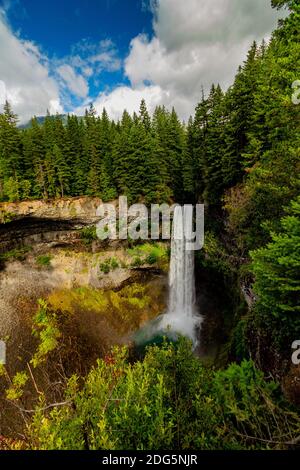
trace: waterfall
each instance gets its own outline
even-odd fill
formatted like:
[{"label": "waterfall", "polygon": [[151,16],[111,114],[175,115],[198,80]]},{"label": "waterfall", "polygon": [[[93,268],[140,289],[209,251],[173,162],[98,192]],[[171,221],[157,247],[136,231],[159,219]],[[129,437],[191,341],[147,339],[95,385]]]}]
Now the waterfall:
[{"label": "waterfall", "polygon": [[197,330],[201,324],[202,318],[198,313],[196,309],[195,279],[194,272],[194,251],[187,248],[190,241],[187,237],[184,230],[187,226],[192,231],[193,212],[189,211],[183,212],[181,207],[176,207],[174,213],[171,247],[171,256],[169,276],[169,295],[168,312],[160,317],[159,328],[172,334],[181,334],[190,338],[196,346],[197,342]]},{"label": "waterfall", "polygon": [[[169,279],[169,314],[178,315],[182,314],[183,317],[189,317],[193,316],[195,308],[195,302],[196,298],[195,293],[194,264],[194,251],[187,250],[187,241],[184,234],[184,227],[181,207],[175,208],[173,227],[173,233],[171,243],[171,257]],[[184,221],[188,224],[192,225],[192,219]]]},{"label": "waterfall", "polygon": [[195,348],[197,345],[198,332],[201,325],[202,319],[201,315],[197,312],[196,303],[195,287],[194,264],[194,251],[188,249],[190,240],[186,235],[187,227],[192,233],[193,211],[185,211],[179,206],[175,208],[174,214],[171,245],[171,255],[169,277],[169,295],[168,308],[167,312],[150,322],[135,335],[135,343],[138,345],[144,345],[159,341],[160,338],[166,336],[172,340],[176,340],[179,334],[185,336],[192,340]]}]

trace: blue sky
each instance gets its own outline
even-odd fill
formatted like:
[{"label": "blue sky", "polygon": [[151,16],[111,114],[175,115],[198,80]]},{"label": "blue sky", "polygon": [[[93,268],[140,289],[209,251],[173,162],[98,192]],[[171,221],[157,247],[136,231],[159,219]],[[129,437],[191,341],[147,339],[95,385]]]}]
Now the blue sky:
[{"label": "blue sky", "polygon": [[[79,54],[82,59],[86,61],[89,56],[106,53],[113,54],[115,62],[112,67],[93,67],[93,75],[86,77],[89,88],[89,96],[91,100],[95,99],[101,91],[112,89],[120,83],[128,83],[128,79],[124,75],[123,60],[128,54],[131,39],[141,33],[147,34],[149,38],[153,34],[152,21],[152,14],[148,4],[139,0],[54,0],[50,1],[32,0],[7,0],[2,2],[5,8],[7,19],[13,31],[17,32],[22,39],[32,40],[39,46],[40,50],[50,58],[54,66],[49,74],[54,75],[59,62],[65,63],[66,59]],[[76,96],[71,90],[70,96],[64,100],[68,111],[81,102],[81,97]],[[101,49],[98,44],[105,45]]]},{"label": "blue sky", "polygon": [[94,43],[108,38],[113,39],[121,54],[125,55],[128,51],[130,40],[142,32],[152,34],[152,14],[140,0],[61,0],[42,1],[38,0],[12,0],[5,3],[10,6],[7,10],[7,16],[14,30],[20,30],[22,37],[35,40],[39,44],[51,55],[65,56],[70,54],[73,46],[83,39],[88,39]]},{"label": "blue sky", "polygon": [[131,112],[137,109],[141,98],[145,98],[151,112],[157,104],[175,106],[180,116],[186,120],[201,97],[202,86],[207,92],[212,83],[220,83],[224,89],[231,84],[238,66],[243,60],[253,40],[268,39],[278,20],[279,13],[270,7],[270,0],[173,0],[0,0],[0,108],[6,98],[11,102],[21,121],[25,121],[33,115],[44,115],[48,108],[51,112],[71,112],[82,114],[90,102],[94,103],[99,114],[105,105],[112,118],[118,119],[124,108]]}]

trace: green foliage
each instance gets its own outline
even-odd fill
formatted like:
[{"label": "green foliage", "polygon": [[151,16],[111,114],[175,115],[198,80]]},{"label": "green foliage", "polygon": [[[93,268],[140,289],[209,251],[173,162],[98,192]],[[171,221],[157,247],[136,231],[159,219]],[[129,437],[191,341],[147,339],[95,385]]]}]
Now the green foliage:
[{"label": "green foliage", "polygon": [[205,241],[203,249],[199,254],[198,252],[198,257],[201,258],[201,265],[204,267],[212,268],[226,276],[230,275],[235,267],[231,263],[229,256],[221,242],[213,232],[210,231],[205,234]]},{"label": "green foliage", "polygon": [[109,290],[95,289],[88,287],[83,287],[69,290],[65,289],[54,292],[49,296],[47,300],[50,312],[56,312],[58,321],[63,320],[65,316],[71,316],[70,323],[77,314],[81,318],[85,318],[85,313],[89,316],[101,316],[106,325],[104,339],[106,342],[111,334],[114,342],[116,338],[121,338],[139,329],[141,325],[148,320],[151,320],[161,313],[165,305],[161,286],[153,287],[153,285],[143,285],[134,283],[122,288],[118,291]]},{"label": "green foliage", "polygon": [[146,259],[146,263],[151,265],[156,264],[158,260],[158,255],[157,257],[156,251],[151,251],[149,255],[148,255]]},{"label": "green foliage", "polygon": [[275,8],[280,9],[284,7],[293,7],[291,6],[296,5],[296,1],[294,0],[272,0],[272,7]]},{"label": "green foliage", "polygon": [[110,261],[111,260],[108,260],[100,264],[100,271],[105,274],[108,274],[109,273],[111,268]]},{"label": "green foliage", "polygon": [[50,411],[43,411],[43,406],[37,410],[30,428],[30,436],[32,448],[47,449],[163,450],[214,449],[255,449],[276,447],[278,442],[287,441],[299,433],[299,419],[296,414],[289,411],[285,404],[278,399],[278,388],[274,383],[265,381],[261,372],[255,369],[253,362],[244,361],[240,366],[232,365],[226,371],[214,373],[204,368],[192,352],[189,342],[181,338],[177,344],[166,344],[149,348],[144,359],[134,363],[128,362],[126,349],[115,349],[92,369],[81,390],[77,376],[71,378],[66,393],[66,407],[57,407]]},{"label": "green foliage", "polygon": [[50,255],[41,255],[36,258],[36,263],[41,267],[49,267],[51,266],[51,262],[52,256]]},{"label": "green foliage", "polygon": [[39,342],[37,350],[33,357],[32,356],[31,362],[35,368],[39,365],[44,363],[47,359],[47,355],[57,347],[59,338],[60,338],[61,334],[59,330],[57,321],[56,314],[49,309],[46,301],[42,299],[39,299],[38,304],[39,307],[34,319],[33,335],[38,338]]},{"label": "green foliage", "polygon": [[0,254],[0,260],[6,261],[11,260],[16,260],[23,261],[25,258],[28,252],[30,252],[32,248],[28,246],[24,246],[24,247],[18,249],[14,249]]},{"label": "green foliage", "polygon": [[[254,289],[258,297],[258,302],[256,309],[261,318],[270,329],[275,341],[280,343],[286,346],[287,341],[291,341],[300,334],[300,307],[299,303],[300,287],[300,196],[296,200],[292,202],[289,210],[289,214],[281,219],[281,228],[280,232],[271,234],[272,241],[265,247],[251,253],[253,261],[253,270],[255,277]],[[274,322],[277,326],[274,331]]]},{"label": "green foliage", "polygon": [[247,339],[248,336],[247,331],[249,324],[249,316],[244,316],[246,317],[241,318],[233,330],[232,335],[231,346],[231,350],[234,354],[237,360],[248,359],[249,357],[249,347]]},{"label": "green foliage", "polygon": [[135,246],[132,248],[127,250],[129,255],[134,258],[131,264],[133,267],[137,267],[141,266],[145,264],[149,264],[151,265],[158,264],[160,268],[164,269],[166,265],[168,265],[169,254],[166,245],[162,243],[146,243],[144,244]]},{"label": "green foliage", "polygon": [[118,268],[119,267],[119,263],[117,259],[114,257],[113,257],[105,260],[104,262],[100,264],[100,271],[104,273],[105,274],[107,274],[111,271],[109,270],[114,270]]},{"label": "green foliage", "polygon": [[85,245],[90,245],[93,241],[97,240],[96,226],[92,226],[90,227],[85,227],[80,230],[80,237]]},{"label": "green foliage", "polygon": [[117,259],[114,256],[110,261],[111,267],[113,270],[118,268],[119,267],[119,263]]},{"label": "green foliage", "polygon": [[11,401],[14,401],[19,399],[23,396],[24,390],[24,388],[29,378],[26,372],[17,372],[13,378],[11,386],[6,391],[6,398]]},{"label": "green foliage", "polygon": [[16,214],[8,212],[9,211],[0,211],[0,222],[4,224],[9,223],[16,219],[17,218]]},{"label": "green foliage", "polygon": [[240,365],[232,364],[227,370],[216,372],[213,385],[214,389],[213,392],[216,398],[217,404],[221,407],[224,420],[229,427],[234,425],[236,433],[246,440],[248,436],[259,448],[259,441],[266,441],[265,445],[261,444],[261,447],[271,448],[274,441],[279,443],[283,439],[289,439],[289,432],[284,423],[288,421],[293,422],[296,427],[299,427],[300,421],[298,416],[290,411],[283,403],[279,397],[279,386],[273,382],[266,382],[261,371],[255,368],[253,361],[248,361],[244,360]]},{"label": "green foliage", "polygon": [[151,118],[147,110],[145,101],[142,101],[139,116],[130,116],[125,111],[121,122],[116,123],[110,120],[105,110],[99,117],[92,105],[86,112],[84,119],[73,116],[47,116],[42,122],[33,117],[31,126],[26,129],[17,129],[17,118],[13,113],[9,104],[5,105],[4,113],[0,115],[0,200],[16,201],[21,199],[42,198],[46,199],[51,198],[82,195],[99,196],[104,201],[114,200],[120,194],[127,196],[130,203],[141,200],[147,203],[158,202],[168,202],[174,192],[176,198],[182,198],[185,186],[190,195],[193,187],[192,149],[186,145],[185,131],[174,110],[170,113],[163,108],[158,108],[155,117]]},{"label": "green foliage", "polygon": [[143,260],[139,257],[138,256],[134,258],[131,264],[132,267],[136,268],[140,267],[144,264]]}]

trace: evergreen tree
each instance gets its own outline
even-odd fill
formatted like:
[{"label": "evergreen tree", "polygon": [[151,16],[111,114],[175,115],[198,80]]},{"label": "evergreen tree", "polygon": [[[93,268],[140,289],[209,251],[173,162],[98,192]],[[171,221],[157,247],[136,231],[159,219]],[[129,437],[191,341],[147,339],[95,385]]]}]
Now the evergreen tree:
[{"label": "evergreen tree", "polygon": [[205,189],[203,193],[203,200],[209,204],[218,205],[223,192],[224,186],[222,170],[223,151],[221,143],[224,141],[224,117],[223,94],[219,84],[216,88],[213,84],[208,100],[209,113],[207,120],[207,127],[205,139],[205,154],[203,157],[202,166],[203,178],[205,186]]},{"label": "evergreen tree", "polygon": [[182,125],[179,120],[174,108],[173,108],[168,120],[167,124],[166,141],[167,163],[167,169],[170,176],[172,192],[173,192],[175,200],[179,202],[183,201],[183,191],[182,166],[182,162],[184,150],[184,129]]},{"label": "evergreen tree", "polygon": [[133,121],[127,111],[124,111],[122,118],[121,123],[119,123],[119,129],[116,133],[112,153],[113,159],[114,175],[114,179],[116,183],[117,189],[119,194],[127,194],[129,190],[128,181],[128,171],[130,171],[129,164],[129,149],[130,131],[133,125]]},{"label": "evergreen tree", "polygon": [[53,161],[54,163],[59,193],[60,197],[63,197],[68,194],[69,189],[70,175],[70,169],[65,157],[62,151],[56,143],[53,148]]},{"label": "evergreen tree", "polygon": [[140,108],[140,114],[139,112],[140,119],[147,133],[150,133],[151,129],[151,119],[147,109],[145,100],[144,99],[141,101]]},{"label": "evergreen tree", "polygon": [[186,133],[184,149],[182,163],[183,185],[184,191],[184,202],[191,202],[195,201],[195,187],[196,167],[194,153],[194,125],[192,117],[190,117],[187,128]]},{"label": "evergreen tree", "polygon": [[33,197],[43,197],[45,193],[45,184],[46,180],[44,162],[46,150],[45,146],[46,142],[44,129],[39,124],[36,118],[31,119],[31,128],[24,130],[22,138],[23,143],[24,165],[25,178],[31,182],[31,193]]},{"label": "evergreen tree", "polygon": [[100,146],[101,158],[100,185],[101,189],[101,196],[103,200],[108,201],[113,199],[117,196],[117,192],[114,181],[114,166],[112,153],[112,149],[114,136],[114,132],[112,126],[105,108],[104,108],[102,113],[100,125],[99,148]]},{"label": "evergreen tree", "polygon": [[[300,306],[299,302],[300,294],[300,195],[296,200],[291,203],[290,214],[281,219],[281,229],[279,233],[271,233],[272,241],[265,247],[251,253],[253,261],[253,270],[255,277],[255,291],[258,297],[258,302],[256,310],[263,323],[265,328],[268,326],[276,341],[280,340],[285,349],[288,341],[292,342],[300,333]],[[276,328],[274,331],[274,324],[276,324]]]},{"label": "evergreen tree", "polygon": [[19,183],[24,169],[22,151],[20,137],[17,127],[18,120],[16,115],[14,114],[8,101],[6,101],[4,107],[4,112],[0,116],[0,198],[4,198],[7,194],[10,200],[17,200],[21,196]]}]

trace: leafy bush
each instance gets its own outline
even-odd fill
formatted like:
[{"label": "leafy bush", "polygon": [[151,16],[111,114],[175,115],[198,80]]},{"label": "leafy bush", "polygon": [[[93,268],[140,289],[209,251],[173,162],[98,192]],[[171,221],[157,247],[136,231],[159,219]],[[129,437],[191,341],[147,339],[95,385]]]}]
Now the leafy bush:
[{"label": "leafy bush", "polygon": [[46,301],[42,299],[38,299],[38,305],[39,307],[34,319],[33,335],[39,339],[39,343],[36,352],[31,361],[31,362],[35,368],[41,363],[46,362],[47,354],[52,351],[57,347],[58,343],[58,339],[60,338],[61,334],[58,327],[58,323],[57,318],[55,313],[48,309],[48,305]]},{"label": "leafy bush", "polygon": [[27,253],[33,249],[30,247],[22,247],[24,248],[10,250],[10,251],[0,254],[0,260],[6,261],[15,259],[16,260],[23,261],[25,258]]},{"label": "leafy bush", "polygon": [[[128,254],[134,257],[132,264],[133,267],[137,267],[143,264],[148,264],[152,265],[155,264],[159,264],[162,269],[168,268],[168,264],[169,254],[168,249],[166,245],[162,243],[146,243],[141,245],[136,246],[133,248],[128,250]],[[140,265],[138,260],[138,259],[140,259]]]},{"label": "leafy bush", "polygon": [[107,261],[106,261],[100,264],[100,271],[105,274],[108,274],[110,271],[110,264],[109,260]]},{"label": "leafy bush", "polygon": [[52,256],[50,255],[41,255],[36,258],[36,262],[39,266],[44,267],[50,267]]},{"label": "leafy bush", "polygon": [[104,273],[105,274],[107,274],[111,271],[109,270],[114,270],[118,268],[119,267],[119,263],[117,259],[114,256],[113,258],[109,258],[102,263],[100,265],[100,271]]},{"label": "leafy bush", "polygon": [[113,270],[118,268],[119,267],[119,263],[117,259],[113,257],[112,259],[111,257],[110,263],[111,267]]},{"label": "leafy bush", "polygon": [[252,361],[245,361],[240,365],[232,365],[225,371],[215,373],[203,367],[199,360],[193,355],[190,343],[182,338],[175,344],[164,343],[161,347],[153,346],[149,348],[143,360],[133,363],[128,360],[128,350],[116,348],[93,368],[86,379],[82,389],[76,375],[70,379],[66,392],[66,406],[46,409],[43,397],[29,429],[29,440],[33,448],[44,449],[78,449],[133,450],[222,449],[265,448],[278,447],[278,443],[288,441],[299,434],[300,428],[299,416],[289,410],[278,394],[278,386],[274,383],[265,381],[262,373],[257,370]]},{"label": "leafy bush", "polygon": [[143,265],[144,263],[140,257],[135,257],[131,264],[132,267],[139,267]]},{"label": "leafy bush", "polygon": [[0,210],[0,223],[6,224],[11,222],[17,218],[18,216],[15,214],[8,211],[4,211]]},{"label": "leafy bush", "polygon": [[82,240],[85,245],[90,245],[93,241],[97,240],[96,226],[92,226],[90,227],[86,227],[80,230],[80,236]]},{"label": "leafy bush", "polygon": [[158,261],[158,257],[155,251],[153,251],[147,256],[146,261],[146,263],[152,265],[157,263]]}]

